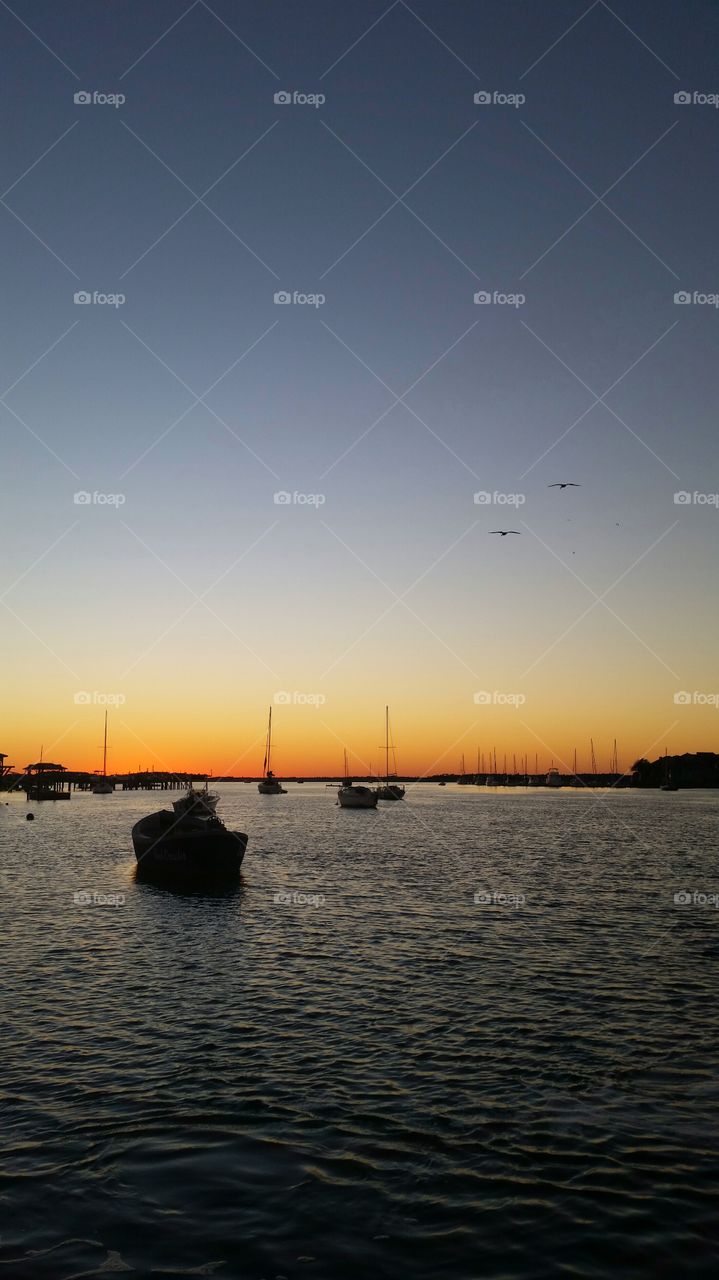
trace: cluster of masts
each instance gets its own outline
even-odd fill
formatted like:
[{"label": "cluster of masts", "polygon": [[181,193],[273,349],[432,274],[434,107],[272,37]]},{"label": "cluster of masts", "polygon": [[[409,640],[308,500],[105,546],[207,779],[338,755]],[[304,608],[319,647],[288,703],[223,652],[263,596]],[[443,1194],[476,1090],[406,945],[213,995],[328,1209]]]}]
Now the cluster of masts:
[{"label": "cluster of masts", "polygon": [[[534,754],[534,769],[530,769],[530,757],[526,752],[518,757],[514,752],[511,758],[512,768],[509,768],[507,752],[502,754],[501,768],[498,759],[496,749],[492,749],[486,756],[478,746],[476,760],[476,775],[485,777],[489,776],[520,777],[540,776],[538,752]],[[592,775],[602,772],[599,768],[593,740],[590,737],[590,769],[586,771],[578,770],[577,751],[574,747],[572,768],[564,767],[564,773],[570,776],[582,776],[587,772]],[[614,739],[609,758],[608,774],[619,776],[617,740]],[[460,778],[476,776],[467,773],[464,753],[461,758]],[[560,772],[552,757],[547,770],[541,772]]]}]

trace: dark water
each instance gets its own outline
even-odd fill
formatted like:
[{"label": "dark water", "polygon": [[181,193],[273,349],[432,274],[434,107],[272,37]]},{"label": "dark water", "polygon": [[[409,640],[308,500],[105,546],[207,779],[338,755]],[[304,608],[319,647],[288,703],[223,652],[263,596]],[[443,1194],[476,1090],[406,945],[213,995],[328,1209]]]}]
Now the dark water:
[{"label": "dark water", "polygon": [[[70,803],[35,805],[36,822],[27,824],[22,800],[0,807],[2,911],[2,1143],[0,1277],[64,1280],[113,1272],[302,1280],[585,1277],[710,1275],[716,1271],[719,1143],[717,1064],[719,913],[710,902],[674,903],[675,893],[717,893],[717,796],[713,794],[494,792],[423,786],[375,813],[339,810],[323,786],[292,786],[285,797],[260,797],[253,786],[222,786],[225,820],[251,834],[241,888],[225,896],[179,895],[135,882],[129,830],[137,815],[159,806],[152,796],[74,797]],[[82,892],[125,899],[74,904]]]}]

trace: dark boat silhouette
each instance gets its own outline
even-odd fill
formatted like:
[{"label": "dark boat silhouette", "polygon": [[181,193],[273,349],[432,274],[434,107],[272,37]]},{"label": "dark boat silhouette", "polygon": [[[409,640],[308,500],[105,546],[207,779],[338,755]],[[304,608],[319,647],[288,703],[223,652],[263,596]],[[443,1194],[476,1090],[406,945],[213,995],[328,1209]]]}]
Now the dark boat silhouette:
[{"label": "dark boat silhouette", "polygon": [[172,805],[174,811],[162,810],[140,819],[132,828],[132,839],[138,865],[138,874],[184,882],[213,882],[231,880],[239,874],[248,841],[248,834],[229,831],[215,812],[218,799],[206,791],[196,791],[191,787],[186,795]]}]

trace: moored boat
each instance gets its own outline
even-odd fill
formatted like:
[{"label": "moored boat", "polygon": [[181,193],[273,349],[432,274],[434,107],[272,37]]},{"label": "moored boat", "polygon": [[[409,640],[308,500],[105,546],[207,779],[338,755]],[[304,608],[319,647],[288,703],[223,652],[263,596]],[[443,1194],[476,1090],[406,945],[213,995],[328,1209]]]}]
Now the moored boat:
[{"label": "moored boat", "polygon": [[138,866],[138,874],[187,882],[211,882],[232,880],[239,873],[248,841],[247,833],[229,831],[215,813],[218,797],[191,787],[186,795],[172,805],[174,811],[160,810],[139,820],[132,828],[132,838]]},{"label": "moored boat", "polygon": [[368,809],[377,807],[378,795],[376,791],[368,787],[361,785],[356,786],[351,779],[345,778],[338,790],[338,804],[344,808],[357,808]]},{"label": "moored boat", "polygon": [[104,726],[103,763],[102,774],[98,776],[91,786],[92,794],[99,795],[114,794],[114,783],[110,782],[107,777],[107,710],[105,711]]},{"label": "moored boat", "polygon": [[389,715],[389,709],[386,705],[385,728],[385,743],[386,765],[384,783],[376,789],[377,800],[390,801],[396,801],[404,799],[406,789],[401,784],[391,780],[396,778],[396,762],[394,758],[395,748],[392,744],[393,760],[395,771],[390,775],[389,768],[390,736]]},{"label": "moored boat", "polygon": [[270,767],[272,743],[272,709],[270,705],[269,712],[267,738],[263,768],[264,778],[258,785],[258,793],[265,795],[271,795],[286,794],[286,790],[274,775]]}]

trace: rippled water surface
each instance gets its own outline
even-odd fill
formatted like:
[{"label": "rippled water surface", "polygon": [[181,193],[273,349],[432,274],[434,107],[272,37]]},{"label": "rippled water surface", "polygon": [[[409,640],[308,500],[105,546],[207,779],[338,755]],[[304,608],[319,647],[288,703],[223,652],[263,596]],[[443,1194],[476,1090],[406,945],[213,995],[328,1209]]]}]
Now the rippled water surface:
[{"label": "rippled water surface", "polygon": [[[370,812],[340,810],[324,785],[289,785],[286,797],[260,797],[253,785],[223,784],[220,812],[229,825],[251,835],[240,888],[225,894],[180,894],[135,882],[130,830],[133,820],[163,803],[149,794],[75,795],[69,803],[34,805],[0,796],[0,868],[2,896],[2,1137],[0,1277],[61,1280],[110,1272],[296,1280],[412,1280],[707,1275],[716,1273],[719,1152],[717,1061],[719,914],[709,899],[675,903],[675,896],[717,893],[717,794],[510,792],[417,785],[405,801]],[[76,905],[73,895],[87,891],[97,902]]]}]

